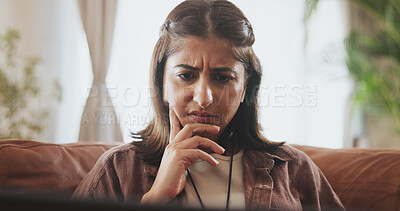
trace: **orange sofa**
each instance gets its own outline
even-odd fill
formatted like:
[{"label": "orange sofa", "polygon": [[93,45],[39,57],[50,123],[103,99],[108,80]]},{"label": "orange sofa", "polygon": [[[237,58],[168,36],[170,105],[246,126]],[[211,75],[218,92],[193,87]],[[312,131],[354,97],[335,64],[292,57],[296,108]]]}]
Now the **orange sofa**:
[{"label": "orange sofa", "polygon": [[[118,144],[81,143],[63,144],[46,143],[27,140],[1,140],[0,145],[0,192],[11,192],[21,194],[36,191],[64,194],[67,198],[71,195],[81,180],[90,170],[100,156],[107,150]],[[330,149],[307,146],[294,146],[310,156],[323,172],[342,201],[347,210],[400,210],[400,150],[347,149]]]}]

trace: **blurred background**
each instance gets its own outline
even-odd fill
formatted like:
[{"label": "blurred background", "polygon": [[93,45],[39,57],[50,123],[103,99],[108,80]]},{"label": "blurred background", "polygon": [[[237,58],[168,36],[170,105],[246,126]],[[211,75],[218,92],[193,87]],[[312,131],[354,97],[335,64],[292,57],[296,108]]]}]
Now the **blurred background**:
[{"label": "blurred background", "polygon": [[[0,0],[0,139],[17,138],[59,143],[67,143],[80,141],[131,142],[130,131],[141,130],[152,117],[150,102],[148,70],[153,49],[159,34],[159,29],[167,15],[182,0],[150,0],[142,1],[120,0],[75,0]],[[260,95],[260,118],[264,136],[275,141],[285,141],[291,144],[309,145],[331,148],[355,147],[366,148],[400,148],[400,0],[375,1],[371,0],[251,0],[231,0],[245,13],[252,24],[256,37],[254,49],[262,64],[264,72]]]}]

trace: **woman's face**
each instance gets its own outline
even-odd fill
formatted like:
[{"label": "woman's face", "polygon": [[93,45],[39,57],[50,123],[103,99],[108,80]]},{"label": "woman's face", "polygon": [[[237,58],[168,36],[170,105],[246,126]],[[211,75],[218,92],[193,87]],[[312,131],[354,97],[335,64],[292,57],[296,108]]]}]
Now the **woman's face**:
[{"label": "woman's face", "polygon": [[[244,65],[233,57],[230,45],[228,42],[222,39],[209,39],[194,37],[188,37],[179,42],[179,50],[167,59],[165,66],[163,82],[164,86],[164,101],[175,111],[182,126],[192,123],[201,123],[219,125],[222,132],[234,116],[244,95],[245,79],[245,72]],[[217,140],[219,134],[212,136],[208,136],[213,140]]]}]

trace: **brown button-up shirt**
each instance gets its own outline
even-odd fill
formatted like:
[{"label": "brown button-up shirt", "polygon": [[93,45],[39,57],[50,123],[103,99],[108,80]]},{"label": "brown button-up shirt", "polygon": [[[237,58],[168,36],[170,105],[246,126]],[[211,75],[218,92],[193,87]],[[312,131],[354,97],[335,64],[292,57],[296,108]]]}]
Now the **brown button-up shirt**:
[{"label": "brown button-up shirt", "polygon": [[[306,154],[288,145],[284,145],[272,151],[245,150],[243,160],[243,175],[245,203],[246,209],[285,210],[345,210],[339,199],[320,170]],[[84,178],[72,197],[104,198],[127,202],[135,202],[139,203],[142,196],[150,190],[158,171],[158,166],[148,164],[141,159],[135,152],[135,146],[130,143],[113,148],[101,156],[93,168]],[[180,199],[178,195],[176,202],[179,204]]]}]

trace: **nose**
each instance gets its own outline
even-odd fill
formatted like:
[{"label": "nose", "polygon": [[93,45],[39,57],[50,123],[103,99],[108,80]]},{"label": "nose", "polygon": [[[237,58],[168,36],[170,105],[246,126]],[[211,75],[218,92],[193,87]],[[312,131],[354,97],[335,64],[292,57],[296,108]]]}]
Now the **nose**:
[{"label": "nose", "polygon": [[200,78],[197,82],[194,92],[193,100],[202,108],[206,108],[207,107],[211,104],[213,103],[213,94],[208,80],[204,78],[200,77]]}]

